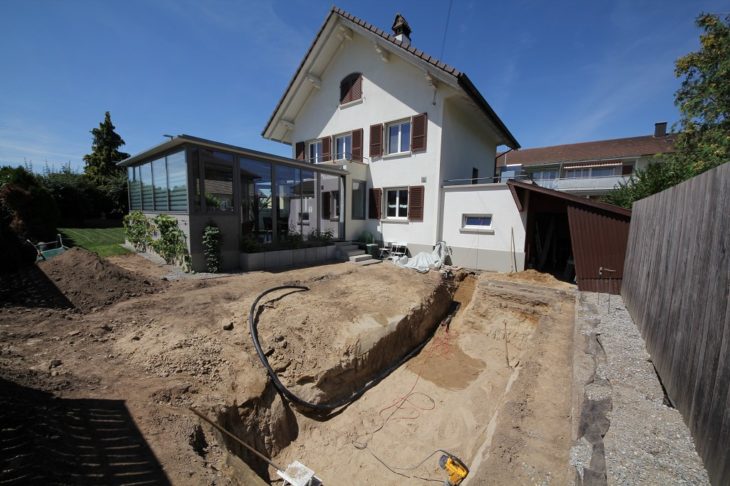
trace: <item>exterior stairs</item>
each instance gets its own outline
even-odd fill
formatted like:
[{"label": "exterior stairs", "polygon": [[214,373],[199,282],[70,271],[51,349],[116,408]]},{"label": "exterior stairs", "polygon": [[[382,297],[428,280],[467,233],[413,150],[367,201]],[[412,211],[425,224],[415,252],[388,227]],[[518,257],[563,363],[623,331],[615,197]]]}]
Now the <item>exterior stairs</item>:
[{"label": "exterior stairs", "polygon": [[339,242],[335,242],[337,257],[342,260],[345,261],[362,266],[364,266],[381,263],[382,261],[374,258],[356,245],[349,241],[343,241]]}]

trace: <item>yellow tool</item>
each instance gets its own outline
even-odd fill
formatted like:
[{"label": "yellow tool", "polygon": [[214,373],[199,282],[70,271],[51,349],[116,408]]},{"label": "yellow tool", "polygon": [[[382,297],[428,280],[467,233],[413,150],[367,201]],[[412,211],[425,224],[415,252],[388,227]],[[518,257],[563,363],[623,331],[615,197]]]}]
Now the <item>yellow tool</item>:
[{"label": "yellow tool", "polygon": [[467,477],[469,470],[465,464],[456,456],[450,453],[446,453],[440,457],[439,463],[440,467],[446,471],[449,477],[445,484],[447,486],[457,486]]}]

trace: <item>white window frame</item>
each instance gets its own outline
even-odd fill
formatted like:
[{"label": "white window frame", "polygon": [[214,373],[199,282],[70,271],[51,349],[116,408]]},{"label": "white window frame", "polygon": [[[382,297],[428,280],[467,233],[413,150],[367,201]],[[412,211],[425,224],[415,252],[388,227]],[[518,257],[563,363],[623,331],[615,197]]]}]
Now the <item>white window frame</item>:
[{"label": "white window frame", "polygon": [[[412,124],[412,118],[407,118],[385,124],[385,131],[384,135],[385,139],[385,156],[392,155],[396,155],[411,154],[411,148]],[[398,135],[397,150],[393,151],[391,150],[390,141],[390,127],[398,127]],[[408,149],[404,151],[401,151],[403,128],[404,124],[409,126],[408,135]]]},{"label": "white window frame", "polygon": [[[494,234],[494,218],[492,213],[462,213],[460,232],[466,233]],[[467,224],[468,218],[489,218],[489,225],[481,225]]]},{"label": "white window frame", "polygon": [[[389,220],[408,221],[409,187],[393,187],[383,189],[384,204],[383,205],[384,210],[383,219]],[[388,216],[388,194],[391,192],[396,192],[395,216]],[[405,190],[406,196],[406,200],[405,215],[400,215],[400,192]]]},{"label": "white window frame", "polygon": [[[333,145],[332,149],[333,153],[333,159],[338,161],[343,160],[350,160],[352,157],[352,132],[341,134],[333,137]],[[338,157],[338,140],[349,139],[349,144],[347,143],[345,144],[343,152],[343,157]]]},{"label": "white window frame", "polygon": [[[307,160],[311,163],[319,163],[323,162],[323,150],[322,152],[323,144],[322,139],[317,139],[307,143]],[[315,152],[317,146],[318,148],[318,153],[315,153],[314,158],[312,155],[312,148],[315,148]]]}]

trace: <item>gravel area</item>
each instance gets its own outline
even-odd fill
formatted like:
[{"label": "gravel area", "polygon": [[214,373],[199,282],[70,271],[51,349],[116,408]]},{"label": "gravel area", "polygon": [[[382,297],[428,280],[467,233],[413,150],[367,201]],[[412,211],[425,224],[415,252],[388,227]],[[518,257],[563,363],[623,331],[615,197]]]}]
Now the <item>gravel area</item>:
[{"label": "gravel area", "polygon": [[601,294],[582,292],[578,298],[576,312],[576,327],[583,335],[595,334],[599,347],[586,346],[586,354],[595,354],[595,373],[588,382],[579,381],[573,385],[583,390],[584,401],[610,399],[610,409],[604,414],[609,422],[602,444],[606,475],[602,478],[590,477],[585,480],[582,469],[588,461],[590,450],[584,437],[576,441],[571,452],[572,464],[577,470],[576,483],[591,484],[640,484],[645,485],[690,484],[696,485],[709,484],[708,476],[694,446],[691,436],[678,411],[666,405],[665,395],[639,332],[628,313],[620,296]]}]

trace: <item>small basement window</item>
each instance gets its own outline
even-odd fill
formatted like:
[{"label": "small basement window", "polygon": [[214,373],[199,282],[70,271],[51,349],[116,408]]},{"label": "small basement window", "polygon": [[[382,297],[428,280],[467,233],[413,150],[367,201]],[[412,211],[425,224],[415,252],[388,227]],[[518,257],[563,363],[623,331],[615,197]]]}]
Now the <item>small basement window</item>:
[{"label": "small basement window", "polygon": [[492,225],[492,214],[463,214],[462,219],[461,232],[476,232],[493,234],[494,232]]}]

